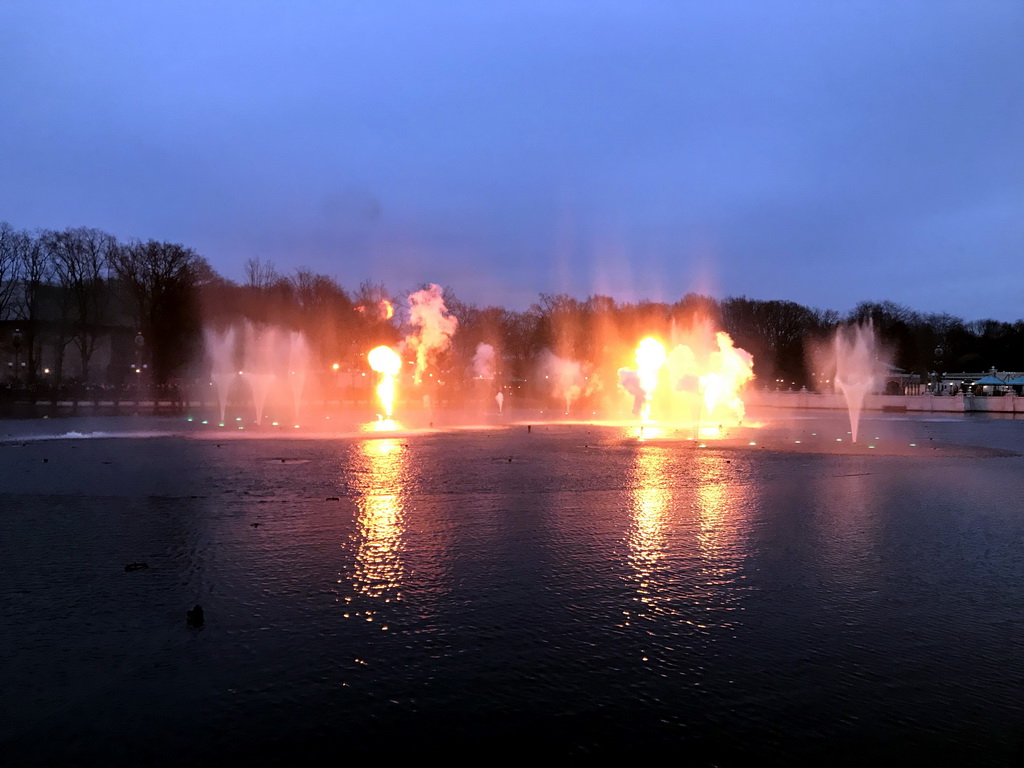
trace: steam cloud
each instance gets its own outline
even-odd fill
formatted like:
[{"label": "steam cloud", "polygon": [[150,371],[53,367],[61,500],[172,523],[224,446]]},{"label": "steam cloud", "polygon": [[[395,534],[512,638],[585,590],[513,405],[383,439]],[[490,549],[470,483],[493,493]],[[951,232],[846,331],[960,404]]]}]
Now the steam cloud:
[{"label": "steam cloud", "polygon": [[548,350],[544,350],[541,355],[539,365],[539,374],[549,378],[554,396],[563,401],[567,412],[581,396],[592,394],[600,385],[596,377],[589,376],[589,371],[578,361],[567,360],[559,357]]},{"label": "steam cloud", "polygon": [[481,342],[478,345],[472,361],[473,374],[475,378],[490,379],[494,379],[496,368],[496,353],[494,347],[489,344]]},{"label": "steam cloud", "polygon": [[415,384],[421,384],[424,373],[432,359],[449,348],[451,343],[451,338],[458,328],[458,319],[447,311],[442,295],[442,290],[437,284],[430,284],[428,288],[412,293],[409,297],[409,323],[416,329],[405,340],[406,346],[416,352]]}]

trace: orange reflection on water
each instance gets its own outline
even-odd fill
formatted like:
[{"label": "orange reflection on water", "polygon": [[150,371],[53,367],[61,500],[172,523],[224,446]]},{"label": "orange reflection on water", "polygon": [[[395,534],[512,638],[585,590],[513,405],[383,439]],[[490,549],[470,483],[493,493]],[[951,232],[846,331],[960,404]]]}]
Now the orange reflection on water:
[{"label": "orange reflection on water", "polygon": [[744,591],[742,566],[746,544],[743,533],[746,524],[748,487],[730,460],[712,452],[677,445],[640,442],[637,446],[629,479],[631,517],[627,543],[634,595],[632,605],[623,611],[626,626],[632,621],[670,615],[702,631],[732,627]]},{"label": "orange reflection on water", "polygon": [[400,590],[404,574],[402,556],[405,527],[403,500],[407,470],[405,449],[399,441],[391,439],[363,440],[358,444],[357,471],[354,476],[354,484],[360,495],[357,501],[359,512],[357,523],[357,546],[355,562],[355,588],[367,596],[401,599]]},{"label": "orange reflection on water", "polygon": [[641,615],[649,612],[657,613],[662,590],[660,566],[665,553],[666,530],[672,498],[667,476],[663,464],[663,451],[649,445],[641,444],[636,452],[630,480],[630,488],[632,495],[632,518],[628,536],[629,562],[634,572],[636,587],[636,599],[644,606],[638,611]]},{"label": "orange reflection on water", "polygon": [[[745,553],[740,531],[745,513],[746,484],[736,478],[731,463],[719,455],[701,453],[695,456],[697,481],[695,500],[695,510],[697,514],[697,542],[701,560],[701,601],[709,611],[731,611],[737,607],[737,580]],[[724,626],[731,623],[719,617],[714,623]]]}]

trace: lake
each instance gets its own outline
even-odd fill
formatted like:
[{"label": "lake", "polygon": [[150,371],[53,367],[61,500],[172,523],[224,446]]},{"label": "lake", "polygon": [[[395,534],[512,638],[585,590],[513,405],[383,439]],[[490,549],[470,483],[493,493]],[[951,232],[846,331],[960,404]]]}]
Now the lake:
[{"label": "lake", "polygon": [[[950,761],[999,766],[1024,755],[1024,420],[970,417],[930,418],[869,413],[853,446],[841,415],[763,412],[743,428],[694,437],[689,431],[622,424],[508,423],[389,432],[271,430],[241,433],[169,419],[0,421],[0,702],[0,750],[10,764],[171,765],[242,760],[259,764],[422,756],[656,756],[668,749],[675,763],[699,765]],[[186,610],[202,605],[204,625],[188,626]]]}]

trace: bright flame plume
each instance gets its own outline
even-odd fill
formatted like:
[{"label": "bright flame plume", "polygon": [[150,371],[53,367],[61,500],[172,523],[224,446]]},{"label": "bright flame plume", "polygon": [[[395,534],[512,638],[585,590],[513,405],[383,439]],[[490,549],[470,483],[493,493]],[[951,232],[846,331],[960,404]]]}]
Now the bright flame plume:
[{"label": "bright flame plume", "polygon": [[657,386],[658,372],[666,361],[667,357],[664,346],[658,341],[652,337],[646,337],[638,345],[635,356],[640,387],[644,394],[644,401],[641,411],[641,416],[645,421],[649,419],[652,395]]},{"label": "bright flame plume", "polygon": [[384,415],[388,418],[392,416],[395,393],[395,378],[400,371],[402,362],[400,357],[394,350],[387,346],[380,346],[375,348],[368,353],[368,360],[371,368],[382,375],[376,390],[384,411]]}]

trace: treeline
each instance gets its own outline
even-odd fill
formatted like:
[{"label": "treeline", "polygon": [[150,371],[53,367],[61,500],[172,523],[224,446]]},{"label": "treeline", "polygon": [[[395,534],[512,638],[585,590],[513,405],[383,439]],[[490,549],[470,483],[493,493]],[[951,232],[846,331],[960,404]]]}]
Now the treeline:
[{"label": "treeline", "polygon": [[[28,232],[0,222],[0,350],[20,358],[26,385],[37,381],[46,367],[54,378],[119,384],[135,362],[144,361],[156,383],[203,375],[202,327],[223,327],[242,319],[276,324],[305,332],[318,362],[353,370],[365,366],[365,353],[377,344],[398,344],[405,335],[404,300],[408,292],[392,295],[383,284],[366,282],[350,291],[329,276],[302,269],[284,275],[268,261],[249,260],[242,284],[220,277],[198,253],[180,244],[135,240],[121,242],[108,233],[85,227]],[[909,373],[940,371],[1020,370],[1024,345],[1024,322],[969,321],[947,314],[923,314],[893,302],[863,302],[847,315],[784,301],[686,294],[676,302],[619,302],[608,296],[541,295],[527,311],[468,304],[446,287],[444,304],[460,323],[451,346],[437,361],[439,371],[456,379],[470,373],[480,343],[497,350],[499,375],[527,379],[544,351],[599,368],[627,364],[629,351],[643,335],[657,334],[669,341],[699,325],[727,331],[737,345],[754,354],[756,376],[763,383],[814,387],[815,379],[808,348],[829,338],[839,325],[871,320],[895,364]]]}]

